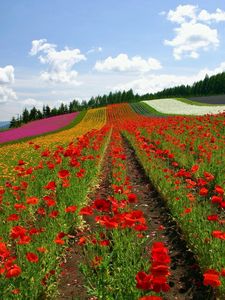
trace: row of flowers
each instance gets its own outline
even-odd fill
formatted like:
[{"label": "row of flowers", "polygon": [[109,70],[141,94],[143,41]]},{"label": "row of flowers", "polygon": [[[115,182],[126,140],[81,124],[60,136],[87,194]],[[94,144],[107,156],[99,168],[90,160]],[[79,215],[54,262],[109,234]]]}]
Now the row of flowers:
[{"label": "row of flowers", "polygon": [[0,187],[0,213],[1,217],[0,236],[0,299],[39,299],[43,294],[52,299],[57,292],[57,283],[60,271],[60,266],[62,254],[66,250],[70,231],[82,225],[82,220],[78,213],[85,202],[88,191],[93,184],[98,173],[100,162],[108,140],[109,130],[106,126],[99,130],[92,130],[65,146],[59,143],[56,147],[44,148],[33,141],[29,142],[29,148],[35,150],[35,158],[33,162],[20,158],[15,166],[13,178],[8,180]]},{"label": "row of flowers", "polygon": [[[163,299],[157,293],[168,292],[169,288],[167,281],[169,274],[169,267],[170,259],[168,251],[164,244],[159,242],[150,245],[148,236],[149,232],[149,227],[142,211],[134,208],[139,200],[137,195],[132,192],[132,186],[126,168],[127,161],[123,146],[121,137],[118,130],[114,129],[112,135],[112,140],[109,146],[109,150],[108,154],[112,167],[111,172],[111,186],[108,190],[109,195],[103,199],[98,197],[81,211],[85,216],[89,225],[83,233],[78,242],[84,250],[86,264],[82,268],[86,279],[88,278],[89,285],[92,295],[100,299],[113,299],[117,298],[122,299]],[[150,261],[146,260],[146,255],[150,255]]]},{"label": "row of flowers", "polygon": [[223,210],[222,205],[224,192],[223,188],[215,183],[216,176],[214,172],[203,171],[203,177],[197,177],[199,167],[197,164],[192,166],[189,170],[181,167],[176,160],[176,152],[171,152],[170,148],[163,149],[161,146],[163,143],[163,139],[159,139],[152,138],[155,132],[161,130],[157,127],[166,127],[166,124],[157,125],[150,129],[147,127],[139,127],[138,124],[130,123],[124,132],[132,144],[147,173],[148,173],[155,185],[167,201],[168,205],[182,228],[184,233],[191,248],[198,256],[199,262],[201,267],[204,272],[204,284],[214,287],[220,287],[220,292],[224,294],[224,269],[225,263],[224,258],[224,248],[220,241],[223,239],[223,211],[220,211],[220,218],[216,213],[218,203],[221,210]]},{"label": "row of flowers", "polygon": [[213,114],[217,114],[225,111],[225,106],[223,105],[203,106],[202,104],[201,106],[188,104],[177,100],[168,98],[169,99],[162,99],[152,100],[142,101],[152,107],[156,110],[162,113],[168,114],[187,115],[198,115]]}]

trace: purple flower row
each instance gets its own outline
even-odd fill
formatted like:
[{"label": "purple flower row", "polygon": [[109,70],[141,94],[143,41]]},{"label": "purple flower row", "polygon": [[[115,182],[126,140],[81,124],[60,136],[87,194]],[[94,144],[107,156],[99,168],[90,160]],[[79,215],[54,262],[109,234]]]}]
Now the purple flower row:
[{"label": "purple flower row", "polygon": [[69,114],[61,115],[48,118],[34,121],[28,123],[18,128],[11,129],[6,131],[0,132],[0,143],[3,143],[16,140],[19,139],[38,135],[57,130],[66,126],[78,115],[78,112],[74,112]]}]

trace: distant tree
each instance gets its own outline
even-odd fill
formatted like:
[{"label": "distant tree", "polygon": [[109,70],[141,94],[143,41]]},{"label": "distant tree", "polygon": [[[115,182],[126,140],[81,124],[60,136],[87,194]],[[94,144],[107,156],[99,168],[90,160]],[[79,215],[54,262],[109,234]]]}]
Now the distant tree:
[{"label": "distant tree", "polygon": [[22,122],[25,123],[29,122],[30,116],[29,111],[25,108],[22,113]]},{"label": "distant tree", "polygon": [[36,120],[37,118],[37,110],[35,106],[30,110],[30,120]]},{"label": "distant tree", "polygon": [[9,127],[12,128],[16,127],[16,120],[14,116],[13,116],[10,122],[10,123]]},{"label": "distant tree", "polygon": [[51,115],[51,110],[49,106],[47,105],[46,104],[45,111],[45,117],[50,117]]}]

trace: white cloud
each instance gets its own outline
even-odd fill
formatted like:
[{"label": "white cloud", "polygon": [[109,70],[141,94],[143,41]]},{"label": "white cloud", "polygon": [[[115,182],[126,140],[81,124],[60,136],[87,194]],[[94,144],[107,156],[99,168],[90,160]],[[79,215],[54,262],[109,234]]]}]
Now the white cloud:
[{"label": "white cloud", "polygon": [[48,64],[48,70],[41,73],[41,79],[48,82],[57,83],[69,83],[77,85],[82,84],[76,80],[78,75],[77,71],[73,70],[73,66],[81,61],[86,60],[86,56],[81,53],[79,49],[70,49],[66,47],[63,50],[59,51],[56,50],[57,46],[54,44],[49,44],[46,39],[36,40],[32,41],[32,47],[30,51],[30,55],[34,56],[41,52],[39,59],[42,64]]},{"label": "white cloud", "polygon": [[0,66],[0,85],[3,84],[10,84],[14,82],[14,67],[12,65],[8,65],[2,68]]},{"label": "white cloud", "polygon": [[180,5],[175,9],[177,10],[170,10],[167,15],[167,19],[172,22],[175,22],[180,24],[191,20],[195,20],[196,18],[196,14],[197,6],[191,5]]},{"label": "white cloud", "polygon": [[55,44],[51,44],[47,43],[47,40],[45,39],[41,39],[39,40],[33,40],[32,43],[32,47],[29,53],[32,56],[37,55],[37,53],[42,51],[46,53],[48,53],[48,51],[52,51],[51,50],[56,48],[56,45]]},{"label": "white cloud", "polygon": [[87,54],[90,54],[95,52],[99,53],[97,52],[102,52],[103,50],[103,48],[101,47],[94,47],[87,51]]},{"label": "white cloud", "polygon": [[197,58],[199,55],[199,50],[207,50],[211,48],[216,48],[219,44],[218,34],[216,29],[212,29],[207,25],[199,23],[183,23],[179,28],[175,28],[176,36],[171,40],[164,40],[165,45],[168,45],[174,47],[173,52],[175,59],[179,60],[183,57],[188,56],[186,57]]},{"label": "white cloud", "polygon": [[161,64],[160,63],[157,59],[151,58],[150,58],[146,60],[144,59],[139,56],[135,56],[131,58],[129,58],[127,54],[122,53],[117,56],[113,58],[111,56],[102,61],[97,61],[94,67],[95,70],[102,72],[109,71],[130,72],[139,72],[143,73],[148,72],[151,70],[156,70],[162,68]]},{"label": "white cloud", "polygon": [[197,81],[204,79],[205,75],[207,74],[210,76],[225,71],[225,60],[217,67],[211,70],[206,68],[201,70],[196,74],[189,76],[182,76],[170,74],[150,75],[141,77],[123,84],[119,84],[115,86],[114,90],[128,90],[132,88],[135,93],[143,94],[148,93],[154,93],[162,90],[166,88],[172,87],[184,84],[188,84],[190,85]]},{"label": "white cloud", "polygon": [[16,94],[12,89],[5,86],[1,86],[0,84],[0,103],[4,103],[8,101],[16,100],[17,98]]},{"label": "white cloud", "polygon": [[163,44],[173,47],[173,54],[175,59],[178,60],[182,59],[183,57],[198,58],[200,50],[206,51],[218,47],[220,42],[219,39],[217,29],[209,27],[209,24],[213,22],[220,22],[225,21],[225,12],[218,8],[217,8],[215,13],[210,13],[205,9],[200,11],[197,5],[180,5],[174,10],[170,10],[167,14],[167,19],[172,22],[180,24],[174,29],[175,33],[175,37],[171,40],[165,40]]},{"label": "white cloud", "polygon": [[14,83],[14,68],[12,65],[8,65],[2,68],[0,66],[0,103],[4,103],[8,101],[16,100],[17,98],[16,93],[9,87],[7,87],[13,83]]},{"label": "white cloud", "polygon": [[212,22],[220,22],[225,21],[225,11],[221,10],[218,7],[214,13],[210,13],[206,10],[204,9],[200,11],[197,5],[180,5],[174,10],[170,10],[167,15],[167,19],[172,22],[175,22],[180,24],[188,22],[199,22],[197,21],[209,23]]},{"label": "white cloud", "polygon": [[220,10],[222,9],[217,8],[215,13],[211,13],[211,15],[208,11],[204,10],[203,10],[199,13],[198,20],[204,22],[209,22],[209,23],[214,21],[217,22],[225,21],[225,11]]},{"label": "white cloud", "polygon": [[43,102],[37,100],[32,98],[28,98],[26,99],[25,99],[21,101],[20,102],[20,103],[25,105],[26,106],[35,106],[39,107],[43,105]]},{"label": "white cloud", "polygon": [[163,74],[159,75],[151,75],[142,77],[129,82],[124,84],[120,84],[115,87],[114,90],[128,90],[132,88],[133,89],[135,93],[143,94],[148,93],[154,93],[163,89],[167,87],[170,87],[185,83],[186,84],[188,79],[190,81],[188,77],[184,76],[178,76],[170,74]]}]

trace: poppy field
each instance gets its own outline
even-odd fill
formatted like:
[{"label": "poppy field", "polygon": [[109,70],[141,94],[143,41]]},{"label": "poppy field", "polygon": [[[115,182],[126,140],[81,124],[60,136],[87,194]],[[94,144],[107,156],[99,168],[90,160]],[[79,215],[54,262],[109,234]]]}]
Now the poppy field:
[{"label": "poppy field", "polygon": [[[225,139],[225,114],[197,116],[154,116],[153,111],[147,111],[146,104],[138,105],[122,103],[96,109],[90,109],[85,113],[74,116],[77,120],[73,127],[45,135],[11,144],[0,144],[0,299],[68,299],[117,300],[220,299],[225,299],[225,202],[224,189],[225,159],[224,155]],[[68,269],[67,261],[74,251],[74,256]],[[64,283],[63,278],[67,275],[68,282]]]}]

